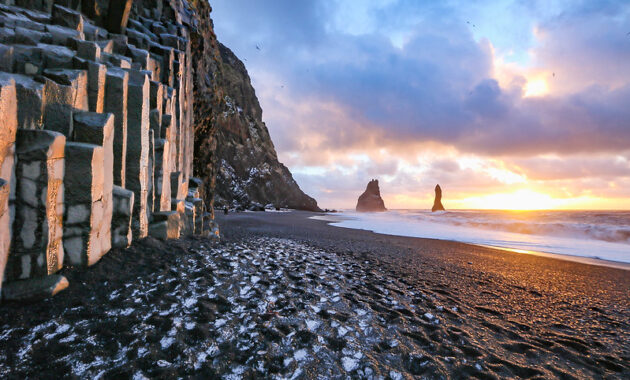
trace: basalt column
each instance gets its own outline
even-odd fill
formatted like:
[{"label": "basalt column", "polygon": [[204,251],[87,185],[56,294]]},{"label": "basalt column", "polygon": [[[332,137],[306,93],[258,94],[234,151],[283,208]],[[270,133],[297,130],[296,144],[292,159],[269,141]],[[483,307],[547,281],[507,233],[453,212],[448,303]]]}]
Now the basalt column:
[{"label": "basalt column", "polygon": [[127,145],[126,174],[126,188],[134,192],[135,200],[132,227],[134,239],[146,237],[148,232],[148,211],[147,202],[149,187],[149,176],[148,172],[149,158],[149,98],[150,84],[147,71],[129,70],[130,76],[128,88],[127,111],[127,141],[132,142]]},{"label": "basalt column", "polygon": [[0,291],[1,293],[5,267],[8,259],[11,242],[12,224],[14,212],[10,203],[10,199],[15,192],[11,190],[15,187],[14,168],[15,143],[17,124],[16,89],[15,82],[10,78],[0,74]]},{"label": "basalt column", "polygon": [[123,70],[110,68],[107,72],[106,78],[105,99],[104,111],[114,114],[114,184],[124,188],[126,184],[126,166],[127,144],[127,130],[128,126],[127,113],[129,74]]},{"label": "basalt column", "polygon": [[77,266],[87,266],[96,263],[103,254],[101,234],[104,220],[103,215],[104,156],[102,146],[75,142],[68,142],[66,146],[66,172],[73,173],[64,178],[65,198],[64,237],[63,239],[66,256],[66,264]]},{"label": "basalt column", "polygon": [[18,129],[16,137],[16,180],[15,218],[11,251],[5,272],[6,281],[44,276],[54,273],[60,269],[64,258],[64,252],[62,243],[64,156],[65,137],[57,132],[41,130],[26,130]]},{"label": "basalt column", "polygon": [[101,256],[108,252],[112,245],[112,238],[111,234],[113,209],[113,194],[114,150],[113,151],[114,133],[114,116],[108,113],[106,114],[87,112],[74,114],[74,141],[92,144],[102,147],[103,151],[103,172],[102,219],[101,228],[99,233],[101,250]]}]

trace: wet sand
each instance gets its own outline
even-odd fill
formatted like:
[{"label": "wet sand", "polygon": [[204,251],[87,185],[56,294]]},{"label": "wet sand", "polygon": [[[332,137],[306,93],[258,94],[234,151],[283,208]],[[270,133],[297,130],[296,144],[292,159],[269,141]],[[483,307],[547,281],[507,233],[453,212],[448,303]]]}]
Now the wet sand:
[{"label": "wet sand", "polygon": [[389,236],[328,226],[326,222],[308,219],[312,212],[230,214],[218,217],[224,239],[220,244],[197,238],[162,243],[148,238],[125,250],[114,250],[86,272],[65,271],[72,285],[53,299],[31,305],[7,304],[0,305],[0,378],[78,377],[83,378],[376,378],[536,378],[629,378],[630,366],[630,272],[443,241]]}]

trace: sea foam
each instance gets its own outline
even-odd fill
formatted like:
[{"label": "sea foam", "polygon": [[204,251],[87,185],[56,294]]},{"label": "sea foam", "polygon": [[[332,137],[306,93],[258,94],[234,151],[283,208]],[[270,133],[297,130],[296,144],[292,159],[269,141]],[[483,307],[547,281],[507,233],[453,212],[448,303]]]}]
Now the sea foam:
[{"label": "sea foam", "polygon": [[367,230],[379,233],[392,235],[449,240],[531,253],[542,253],[566,255],[566,259],[589,258],[630,264],[630,212],[618,211],[533,211],[522,212],[502,211],[478,211],[474,210],[435,212],[420,210],[396,210],[380,213],[359,213],[350,211],[339,214],[330,214],[320,219],[331,221],[333,226]]}]

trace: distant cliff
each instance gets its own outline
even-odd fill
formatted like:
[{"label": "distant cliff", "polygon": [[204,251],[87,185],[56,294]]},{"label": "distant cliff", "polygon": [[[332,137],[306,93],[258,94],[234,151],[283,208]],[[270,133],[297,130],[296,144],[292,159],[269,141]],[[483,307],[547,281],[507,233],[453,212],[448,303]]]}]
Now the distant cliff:
[{"label": "distant cliff", "polygon": [[[214,75],[214,80],[220,82],[214,95],[217,102],[213,122],[216,133],[214,140],[216,150],[212,159],[216,173],[216,179],[214,191],[214,204],[248,208],[254,206],[271,204],[275,207],[284,207],[315,211],[320,210],[316,201],[301,190],[286,167],[278,161],[277,155],[266,125],[262,120],[262,111],[245,66],[230,49],[219,43],[220,59],[220,75]],[[196,154],[208,154],[196,148]]]}]

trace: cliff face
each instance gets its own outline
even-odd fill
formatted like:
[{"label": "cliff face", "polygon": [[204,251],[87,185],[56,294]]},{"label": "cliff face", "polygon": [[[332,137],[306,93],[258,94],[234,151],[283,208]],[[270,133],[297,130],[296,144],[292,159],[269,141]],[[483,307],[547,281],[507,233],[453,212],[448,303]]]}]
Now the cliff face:
[{"label": "cliff face", "polygon": [[191,3],[191,7],[196,11],[196,18],[198,25],[196,32],[191,37],[191,48],[193,57],[194,79],[194,118],[193,127],[195,136],[193,169],[195,176],[203,181],[203,194],[207,202],[208,209],[212,212],[212,202],[215,187],[217,154],[216,155],[217,144],[216,133],[218,128],[217,117],[222,114],[223,100],[223,73],[218,41],[213,29],[213,22],[210,17],[212,9],[207,0],[199,0]]},{"label": "cliff face", "polygon": [[125,248],[134,240],[150,236],[167,239],[194,234],[209,236],[202,193],[203,181],[192,178],[194,130],[209,129],[206,141],[212,145],[211,117],[216,83],[207,75],[218,67],[220,57],[209,16],[210,6],[202,0],[190,6],[185,0],[123,0],[43,1],[17,0],[14,5],[0,4],[0,172],[0,284],[3,298],[14,300],[53,294],[69,284],[63,276],[56,274],[62,267],[79,268],[93,265],[113,247]]},{"label": "cliff face", "polygon": [[215,79],[221,82],[216,96],[223,96],[215,106],[219,107],[214,115],[214,124],[217,129],[215,137],[216,151],[213,159],[216,159],[216,176],[214,200],[215,205],[248,208],[254,206],[271,204],[275,207],[284,207],[315,211],[319,211],[316,201],[301,190],[286,167],[278,161],[277,155],[266,125],[262,120],[262,111],[244,64],[239,60],[229,48],[219,44],[221,62],[220,77]]}]

